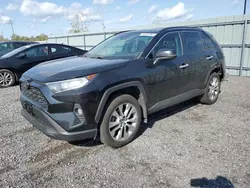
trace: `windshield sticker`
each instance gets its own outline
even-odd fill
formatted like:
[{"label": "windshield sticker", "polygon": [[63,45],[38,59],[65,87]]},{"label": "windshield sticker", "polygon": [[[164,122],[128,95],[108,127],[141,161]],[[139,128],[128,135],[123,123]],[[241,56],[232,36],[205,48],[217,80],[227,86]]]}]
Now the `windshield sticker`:
[{"label": "windshield sticker", "polygon": [[157,34],[155,33],[142,33],[138,36],[144,36],[153,37]]}]

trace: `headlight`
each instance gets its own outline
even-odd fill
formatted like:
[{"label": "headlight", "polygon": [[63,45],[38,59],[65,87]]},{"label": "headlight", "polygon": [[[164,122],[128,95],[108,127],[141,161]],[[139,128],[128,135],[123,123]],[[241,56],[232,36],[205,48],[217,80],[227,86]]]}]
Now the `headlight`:
[{"label": "headlight", "polygon": [[89,81],[93,79],[96,75],[97,74],[93,74],[85,77],[73,79],[61,81],[48,83],[46,84],[50,89],[52,92],[57,93],[70,90],[77,89],[82,87],[88,84]]}]

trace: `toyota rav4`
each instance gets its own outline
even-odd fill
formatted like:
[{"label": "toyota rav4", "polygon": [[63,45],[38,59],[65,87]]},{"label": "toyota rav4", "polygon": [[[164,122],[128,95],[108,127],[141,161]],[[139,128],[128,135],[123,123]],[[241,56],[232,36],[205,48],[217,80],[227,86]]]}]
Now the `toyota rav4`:
[{"label": "toyota rav4", "polygon": [[148,115],[171,106],[196,97],[202,103],[211,105],[217,101],[220,91],[220,86],[225,74],[225,60],[222,50],[212,35],[198,28],[186,27],[173,27],[171,28],[120,32],[102,42],[83,56],[77,56],[43,63],[27,71],[20,80],[22,113],[25,118],[38,129],[48,136],[54,138],[67,141],[75,141],[99,137],[103,143],[115,148],[124,146],[134,139],[139,129],[141,121],[148,122]]}]

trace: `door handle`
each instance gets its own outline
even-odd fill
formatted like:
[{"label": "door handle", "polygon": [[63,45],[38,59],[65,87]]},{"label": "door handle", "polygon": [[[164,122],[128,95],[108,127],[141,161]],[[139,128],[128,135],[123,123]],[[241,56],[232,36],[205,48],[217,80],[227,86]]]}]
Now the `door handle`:
[{"label": "door handle", "polygon": [[215,57],[211,55],[209,56],[207,56],[206,59],[209,60],[213,59]]},{"label": "door handle", "polygon": [[190,65],[188,64],[184,64],[182,65],[181,65],[178,67],[182,69],[188,67]]}]

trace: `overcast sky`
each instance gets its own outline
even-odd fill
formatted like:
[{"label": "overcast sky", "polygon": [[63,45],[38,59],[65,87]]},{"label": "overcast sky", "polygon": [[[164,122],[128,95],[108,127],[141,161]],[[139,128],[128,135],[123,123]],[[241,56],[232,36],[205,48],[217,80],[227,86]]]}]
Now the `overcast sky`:
[{"label": "overcast sky", "polygon": [[[14,28],[16,34],[29,36],[44,33],[48,35],[53,34],[67,34],[70,24],[76,17],[78,14],[81,21],[88,21],[89,31],[100,32],[103,30],[102,19],[107,30],[123,28],[139,25],[147,25],[160,20],[166,22],[193,20],[222,16],[233,15],[240,15],[243,11],[244,0],[184,0],[180,1],[172,0],[78,0],[10,0],[0,0],[0,34],[4,34],[5,37],[9,37],[12,33],[10,25],[10,19],[12,20]],[[248,14],[250,11],[250,2],[248,2]]]}]

